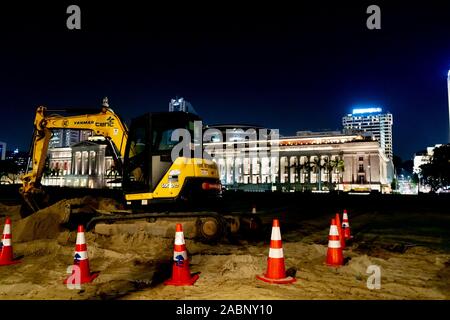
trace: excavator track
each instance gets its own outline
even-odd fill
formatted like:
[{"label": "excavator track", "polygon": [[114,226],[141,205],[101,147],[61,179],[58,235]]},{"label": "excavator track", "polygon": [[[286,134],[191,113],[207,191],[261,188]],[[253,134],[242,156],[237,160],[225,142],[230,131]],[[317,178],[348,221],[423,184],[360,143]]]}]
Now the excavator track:
[{"label": "excavator track", "polygon": [[109,235],[126,233],[131,234],[141,231],[158,236],[169,237],[173,237],[176,223],[183,223],[186,237],[206,242],[215,242],[229,236],[235,235],[244,230],[257,230],[261,225],[260,221],[256,216],[249,214],[225,215],[215,212],[163,212],[133,213],[124,210],[107,213],[98,212],[99,215],[92,218],[86,225],[86,229],[105,235]]},{"label": "excavator track", "polygon": [[[133,233],[140,230],[148,231],[160,222],[169,222],[165,231],[160,227],[158,232],[152,234],[163,236],[173,234],[172,229],[175,230],[175,223],[178,222],[189,225],[186,229],[189,238],[193,238],[205,241],[215,241],[220,239],[226,235],[228,231],[228,222],[226,218],[218,213],[214,212],[159,212],[137,213],[130,213],[125,211],[121,211],[110,214],[102,214],[91,219],[86,226],[86,230],[93,230],[94,232],[108,234],[118,223],[122,225],[117,228]],[[100,223],[104,226],[99,228]]]}]

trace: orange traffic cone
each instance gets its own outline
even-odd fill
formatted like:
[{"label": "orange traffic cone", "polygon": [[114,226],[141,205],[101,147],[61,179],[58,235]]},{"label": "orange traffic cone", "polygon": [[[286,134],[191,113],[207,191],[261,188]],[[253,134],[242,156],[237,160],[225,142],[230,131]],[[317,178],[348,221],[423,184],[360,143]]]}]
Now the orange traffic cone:
[{"label": "orange traffic cone", "polygon": [[174,247],[173,263],[172,272],[172,278],[164,282],[165,285],[171,285],[180,286],[193,285],[199,277],[199,275],[195,274],[191,276],[189,265],[189,261],[186,250],[184,235],[181,224],[177,224],[176,229]]},{"label": "orange traffic cone", "polygon": [[330,266],[342,266],[343,264],[343,254],[341,246],[341,242],[339,239],[339,233],[338,228],[336,224],[335,219],[332,219],[329,233],[329,237],[328,248],[327,253],[326,264]]},{"label": "orange traffic cone", "polygon": [[295,278],[286,276],[281,236],[279,223],[278,219],[274,219],[273,222],[271,238],[269,253],[268,262],[267,272],[262,275],[257,275],[256,277],[261,280],[269,283],[282,284],[286,284],[295,282],[297,280]]},{"label": "orange traffic cone", "polygon": [[11,226],[11,221],[9,217],[6,217],[5,223],[2,240],[1,246],[0,259],[0,266],[16,264],[22,262],[19,260],[14,260],[13,255],[12,239]]},{"label": "orange traffic cone", "polygon": [[335,217],[335,221],[338,229],[340,242],[341,242],[341,248],[344,249],[345,249],[346,245],[345,240],[345,238],[343,234],[342,226],[340,221],[340,217],[339,213],[336,213]]},{"label": "orange traffic cone", "polygon": [[351,235],[351,232],[348,217],[347,210],[344,209],[343,215],[342,230],[343,228],[344,238],[347,240],[353,238]]},{"label": "orange traffic cone", "polygon": [[73,268],[72,275],[67,278],[63,283],[66,284],[80,284],[89,283],[93,281],[97,277],[99,273],[91,273],[89,263],[87,248],[85,237],[84,228],[82,224],[78,226],[77,234],[75,251]]}]

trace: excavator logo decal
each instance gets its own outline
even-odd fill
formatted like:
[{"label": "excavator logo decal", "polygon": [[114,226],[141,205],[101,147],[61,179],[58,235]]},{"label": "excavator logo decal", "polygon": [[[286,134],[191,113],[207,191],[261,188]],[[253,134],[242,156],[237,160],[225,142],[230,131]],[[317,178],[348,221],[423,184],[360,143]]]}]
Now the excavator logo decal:
[{"label": "excavator logo decal", "polygon": [[96,122],[95,125],[99,127],[114,127],[114,121],[115,119],[111,116],[106,119],[106,122]]}]

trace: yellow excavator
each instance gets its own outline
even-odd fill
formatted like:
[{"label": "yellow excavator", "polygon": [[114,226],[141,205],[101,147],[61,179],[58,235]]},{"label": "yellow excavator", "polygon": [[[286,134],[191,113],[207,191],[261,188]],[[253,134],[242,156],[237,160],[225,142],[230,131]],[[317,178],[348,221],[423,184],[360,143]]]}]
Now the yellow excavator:
[{"label": "yellow excavator", "polygon": [[20,191],[24,201],[22,218],[48,206],[48,197],[41,183],[44,171],[52,130],[65,129],[92,130],[94,136],[103,136],[112,149],[118,171],[121,172],[124,209],[108,212],[97,212],[87,224],[89,230],[101,224],[106,225],[125,223],[136,220],[146,221],[151,224],[157,221],[183,221],[191,223],[193,238],[200,238],[206,240],[214,240],[222,237],[227,231],[236,232],[243,221],[243,216],[226,216],[218,212],[222,189],[217,165],[213,161],[201,158],[179,157],[172,161],[171,151],[179,141],[172,141],[171,137],[174,130],[182,128],[187,130],[194,136],[194,121],[201,121],[197,115],[185,112],[169,112],[147,113],[132,120],[129,129],[120,118],[109,106],[105,98],[100,112],[92,113],[71,109],[70,112],[79,114],[66,116],[51,113],[46,107],[40,106],[36,110],[30,156],[32,169],[22,177],[23,184]]}]

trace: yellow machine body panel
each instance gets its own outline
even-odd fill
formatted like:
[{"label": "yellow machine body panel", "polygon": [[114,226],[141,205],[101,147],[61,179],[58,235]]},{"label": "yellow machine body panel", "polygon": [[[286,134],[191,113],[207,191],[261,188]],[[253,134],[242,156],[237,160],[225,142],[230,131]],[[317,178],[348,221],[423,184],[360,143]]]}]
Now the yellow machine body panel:
[{"label": "yellow machine body panel", "polygon": [[[185,183],[186,179],[191,178],[202,178],[219,179],[219,172],[216,163],[210,160],[205,159],[178,157],[173,163],[164,175],[160,182],[158,184],[153,192],[138,193],[126,194],[125,197],[126,201],[147,200],[169,198],[174,198],[178,197]],[[213,188],[220,188],[220,186],[215,186],[214,184]]]}]

